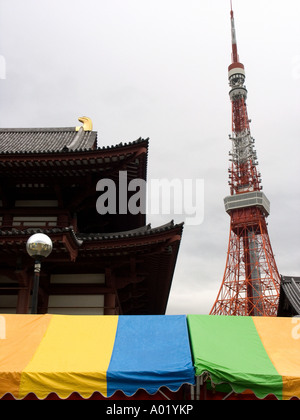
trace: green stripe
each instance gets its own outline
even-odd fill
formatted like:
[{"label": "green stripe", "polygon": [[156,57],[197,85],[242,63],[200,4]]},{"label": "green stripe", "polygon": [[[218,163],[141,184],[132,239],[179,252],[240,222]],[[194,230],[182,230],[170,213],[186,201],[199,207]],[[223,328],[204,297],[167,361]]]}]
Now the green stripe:
[{"label": "green stripe", "polygon": [[278,399],[282,399],[282,378],[278,373],[267,354],[251,317],[233,317],[189,315],[188,320],[191,344],[196,372],[197,377],[201,375],[205,372],[209,372],[212,380],[214,384],[229,383],[235,392],[240,393],[248,389],[254,392],[258,398],[263,398],[269,394],[274,394]]}]

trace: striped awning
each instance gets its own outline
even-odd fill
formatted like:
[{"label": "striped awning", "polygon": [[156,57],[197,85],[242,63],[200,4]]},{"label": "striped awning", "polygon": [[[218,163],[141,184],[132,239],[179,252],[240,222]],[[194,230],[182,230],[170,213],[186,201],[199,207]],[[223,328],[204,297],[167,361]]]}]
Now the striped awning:
[{"label": "striped awning", "polygon": [[52,315],[0,315],[0,398],[6,394],[11,394],[17,399],[22,399],[32,392],[40,399],[44,399],[51,393],[56,393],[60,398],[65,399],[75,392],[88,399],[94,392],[99,392],[105,397],[110,397],[117,391],[121,391],[127,396],[133,396],[140,388],[151,394],[155,394],[162,387],[166,387],[175,392],[185,383],[194,384],[195,377],[190,349],[187,325],[185,316],[74,316]]},{"label": "striped awning", "polygon": [[295,397],[300,398],[300,318],[231,317],[194,315],[180,316],[74,316],[52,315],[0,315],[0,398],[9,393],[17,399],[22,399],[32,393],[42,400],[54,392],[61,399],[67,398],[75,392],[88,399],[96,391],[106,398],[112,397],[119,390],[127,396],[131,396],[141,389],[154,396],[164,386],[175,392],[184,384],[195,384],[195,376],[208,378],[217,391],[223,392],[219,385],[227,384],[237,394],[250,391],[260,399],[272,394],[280,400],[286,400]]}]

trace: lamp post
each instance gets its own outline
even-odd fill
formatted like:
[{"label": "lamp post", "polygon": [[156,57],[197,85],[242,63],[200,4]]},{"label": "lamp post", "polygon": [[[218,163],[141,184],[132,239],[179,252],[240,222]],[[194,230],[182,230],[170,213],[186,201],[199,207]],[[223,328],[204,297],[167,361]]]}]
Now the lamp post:
[{"label": "lamp post", "polygon": [[34,280],[32,302],[32,308],[31,313],[36,315],[37,311],[39,283],[41,267],[41,263],[42,259],[48,257],[52,251],[53,245],[51,240],[46,234],[38,233],[31,236],[28,240],[26,246],[27,253],[35,260],[34,271]]}]

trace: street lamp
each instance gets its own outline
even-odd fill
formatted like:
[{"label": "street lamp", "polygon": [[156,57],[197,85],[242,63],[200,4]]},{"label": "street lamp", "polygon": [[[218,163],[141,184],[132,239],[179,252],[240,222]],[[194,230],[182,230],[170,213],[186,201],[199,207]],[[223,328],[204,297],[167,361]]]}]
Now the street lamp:
[{"label": "street lamp", "polygon": [[32,303],[32,308],[31,313],[36,315],[37,311],[38,296],[39,284],[39,280],[41,268],[41,263],[42,259],[48,257],[52,251],[53,245],[51,240],[46,234],[38,233],[31,236],[28,240],[26,246],[27,253],[35,260],[34,271],[34,281]]}]

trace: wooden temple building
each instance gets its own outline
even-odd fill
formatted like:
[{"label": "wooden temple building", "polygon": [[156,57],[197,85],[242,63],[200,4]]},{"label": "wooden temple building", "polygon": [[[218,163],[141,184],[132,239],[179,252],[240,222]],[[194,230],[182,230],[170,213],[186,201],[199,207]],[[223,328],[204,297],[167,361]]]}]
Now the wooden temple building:
[{"label": "wooden temple building", "polygon": [[141,212],[137,214],[98,214],[96,204],[100,194],[95,188],[100,179],[114,179],[118,191],[118,178],[120,171],[126,171],[128,184],[133,179],[147,180],[148,138],[110,147],[97,147],[97,132],[93,131],[90,119],[83,117],[81,127],[55,128],[0,129],[0,313],[30,314],[33,277],[33,261],[26,252],[27,239],[34,233],[44,233],[50,237],[53,243],[53,252],[42,263],[38,299],[38,313],[67,314],[102,314],[106,315],[123,314],[164,314],[166,308],[182,234],[183,224],[176,225],[172,222],[162,227],[154,228],[146,224],[146,215]]}]

